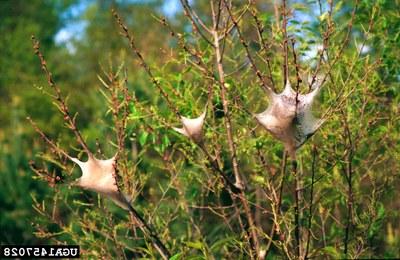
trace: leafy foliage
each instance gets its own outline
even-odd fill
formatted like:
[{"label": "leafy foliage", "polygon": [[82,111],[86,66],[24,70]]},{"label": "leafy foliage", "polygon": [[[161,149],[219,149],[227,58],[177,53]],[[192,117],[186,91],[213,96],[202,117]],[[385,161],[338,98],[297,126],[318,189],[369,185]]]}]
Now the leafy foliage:
[{"label": "leafy foliage", "polygon": [[[45,2],[28,5],[5,2],[0,5],[23,15],[17,16],[12,12],[2,12],[1,32],[7,37],[0,44],[0,49],[8,59],[1,59],[0,91],[2,100],[0,140],[0,171],[1,243],[36,243],[38,239],[51,243],[80,244],[84,257],[125,258],[160,258],[154,242],[127,212],[97,194],[68,185],[82,174],[59,150],[85,160],[83,143],[76,141],[65,120],[51,103],[61,106],[41,75],[28,38],[33,32],[40,39],[48,66],[86,144],[100,158],[108,158],[118,152],[118,184],[132,199],[132,206],[153,230],[171,253],[171,259],[246,259],[252,256],[296,258],[296,243],[300,244],[302,257],[355,258],[400,257],[399,202],[395,194],[399,184],[399,84],[400,66],[398,57],[400,15],[397,1],[334,1],[288,1],[287,6],[261,1],[253,3],[223,1],[213,4],[214,11],[220,10],[220,23],[216,30],[211,7],[202,1],[184,4],[176,15],[164,20],[160,2],[138,3],[91,2],[79,19],[87,22],[85,34],[73,42],[74,50],[54,45],[53,38],[62,23],[61,13],[74,2]],[[263,85],[281,92],[287,79],[298,93],[306,94],[310,91],[309,76],[318,75],[326,78],[313,113],[327,121],[298,151],[296,164],[287,158],[284,147],[258,124],[253,115],[265,108],[268,102]],[[195,118],[203,112],[205,106],[207,110],[202,140],[192,140],[174,131],[172,127],[182,127],[178,115]],[[23,119],[28,114],[37,122],[38,128],[52,140],[53,145],[44,142]],[[126,23],[128,35],[112,16],[111,7],[116,8]],[[213,34],[219,33],[223,59],[219,63]],[[238,179],[243,178],[245,191],[234,191]],[[232,148],[238,160],[239,177],[233,161]],[[229,116],[231,127],[225,122]]]}]

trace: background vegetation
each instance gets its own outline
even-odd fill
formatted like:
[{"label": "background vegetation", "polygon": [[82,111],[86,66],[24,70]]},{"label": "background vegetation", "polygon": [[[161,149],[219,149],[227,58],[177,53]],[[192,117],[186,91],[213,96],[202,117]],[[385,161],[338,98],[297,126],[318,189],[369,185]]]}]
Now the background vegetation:
[{"label": "background vegetation", "polygon": [[[39,244],[58,243],[79,244],[85,256],[111,258],[159,257],[151,245],[134,226],[123,210],[94,193],[65,185],[80,176],[80,171],[70,162],[58,157],[43,141],[25,118],[30,115],[42,130],[73,156],[84,156],[50,96],[51,91],[32,48],[31,35],[39,39],[49,67],[73,114],[77,113],[77,124],[92,151],[100,149],[104,157],[111,157],[116,151],[111,95],[104,86],[110,84],[108,77],[113,74],[119,85],[126,85],[133,100],[119,93],[122,102],[129,107],[123,158],[120,163],[125,191],[134,198],[133,205],[156,230],[176,259],[201,258],[249,258],[251,254],[246,229],[238,221],[238,215],[234,208],[243,206],[233,200],[199,148],[192,142],[172,130],[170,126],[180,126],[179,120],[160,94],[138,61],[111,12],[112,7],[116,9],[134,36],[137,47],[179,112],[192,118],[200,115],[206,103],[209,89],[214,89],[204,131],[207,149],[219,158],[219,163],[230,177],[233,173],[224,124],[219,82],[205,76],[183,45],[195,50],[218,80],[214,50],[200,34],[195,32],[181,5],[172,1],[55,0],[45,1],[2,0],[0,4],[0,169],[0,244]],[[400,146],[399,104],[400,70],[399,52],[400,42],[400,1],[332,1],[332,15],[328,12],[331,1],[288,1],[289,18],[287,33],[294,39],[302,76],[306,76],[316,68],[326,28],[333,26],[325,59],[332,60],[338,52],[341,56],[334,65],[314,107],[318,117],[331,110],[325,124],[298,152],[298,171],[302,179],[304,202],[303,226],[307,226],[312,214],[310,257],[344,258],[344,243],[348,243],[348,258],[400,258],[400,202],[396,194],[400,186],[399,172]],[[237,31],[233,29],[224,42],[224,66],[239,165],[246,184],[246,198],[251,206],[263,250],[268,249],[268,257],[293,257],[293,253],[285,253],[285,246],[292,251],[293,232],[294,182],[289,161],[284,168],[284,147],[261,127],[246,111],[256,113],[266,108],[268,102],[260,87]],[[281,1],[255,1],[240,19],[239,25],[250,52],[270,85],[281,91],[284,79],[282,68],[284,63]],[[285,175],[279,217],[282,231],[272,233],[275,201],[269,192],[278,190]],[[190,1],[192,6],[207,26],[212,24],[209,1]],[[30,163],[58,176],[57,183],[48,182],[31,171]],[[248,1],[233,1],[232,12],[236,18],[246,7]],[[289,59],[289,78],[294,86],[297,79],[292,53]],[[260,41],[255,20],[250,10],[257,14],[268,49]],[[324,62],[321,73],[329,71],[329,62]],[[308,87],[302,83],[300,91],[307,94]],[[62,42],[62,33],[70,33],[68,39]],[[313,203],[310,203],[311,186],[313,190]],[[162,19],[166,15],[167,25]]]}]

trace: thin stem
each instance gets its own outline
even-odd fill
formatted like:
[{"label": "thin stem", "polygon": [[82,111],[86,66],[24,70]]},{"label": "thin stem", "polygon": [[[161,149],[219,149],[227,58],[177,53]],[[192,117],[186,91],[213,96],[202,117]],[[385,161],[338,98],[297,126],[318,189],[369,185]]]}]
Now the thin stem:
[{"label": "thin stem", "polygon": [[294,210],[295,218],[295,249],[297,256],[299,260],[301,256],[301,243],[300,224],[301,226],[300,219],[300,182],[297,169],[297,162],[294,158],[294,160],[292,160],[292,172],[295,179],[295,206]]},{"label": "thin stem", "polygon": [[352,178],[352,171],[353,173],[352,166],[352,162],[354,151],[354,147],[350,130],[346,116],[343,111],[341,111],[343,116],[344,121],[344,125],[345,135],[348,140],[348,152],[346,158],[346,175],[348,187],[347,210],[347,221],[345,229],[344,248],[344,254],[347,258],[348,251],[348,247],[350,232],[352,226],[353,220],[352,214],[353,208],[353,201]]},{"label": "thin stem", "polygon": [[219,174],[227,185],[228,185],[229,189],[227,189],[235,194],[238,194],[240,191],[237,186],[233,183],[231,181],[228,177],[224,172],[225,171],[221,170],[216,159],[213,159],[213,158],[203,143],[198,143],[200,144],[196,144],[199,146],[206,156],[208,161],[213,169],[217,172],[219,173]]},{"label": "thin stem", "polygon": [[305,255],[304,259],[308,259],[309,246],[310,244],[311,233],[312,217],[313,217],[312,212],[313,208],[314,188],[315,171],[316,163],[316,159],[317,153],[316,148],[314,145],[313,150],[312,168],[311,170],[312,174],[311,181],[310,200],[309,205],[308,227],[307,236],[307,241]]},{"label": "thin stem", "polygon": [[283,155],[281,169],[281,179],[280,183],[279,192],[278,202],[275,210],[276,214],[274,222],[273,228],[271,231],[270,237],[271,239],[268,243],[266,249],[265,259],[266,259],[270,251],[272,242],[272,238],[274,234],[276,231],[280,232],[280,228],[277,220],[278,218],[278,214],[282,215],[281,207],[283,194],[283,190],[286,178],[285,179],[286,174],[287,162],[288,154],[286,150],[285,150]]},{"label": "thin stem", "polygon": [[282,18],[283,16],[282,23],[282,28],[284,39],[283,46],[284,56],[283,75],[284,81],[284,85],[286,85],[286,84],[289,79],[288,80],[289,75],[288,60],[289,53],[288,52],[288,44],[287,25],[287,17],[286,0],[283,0],[283,4],[282,9],[283,7],[282,14]]},{"label": "thin stem", "polygon": [[66,157],[66,158],[70,158],[70,157],[64,150],[59,147],[48,137],[47,136],[37,125],[30,117],[25,118],[28,120],[36,132],[40,135],[43,140],[47,143],[58,153]]},{"label": "thin stem", "polygon": [[[329,64],[329,67],[327,72],[323,78],[320,84],[323,85],[331,71],[332,71],[333,67],[336,63],[341,57],[345,47],[346,47],[349,41],[355,17],[356,12],[358,7],[359,1],[360,0],[356,0],[355,5],[352,12],[350,20],[348,24],[347,32],[345,37],[343,41],[343,43],[335,57],[332,63],[333,64]],[[316,73],[315,76],[316,78]]]},{"label": "thin stem", "polygon": [[[324,59],[324,53],[328,53],[328,49],[330,37],[331,36],[333,32],[332,27],[333,29],[332,18],[333,0],[329,0],[328,20],[326,28],[324,33],[323,34],[323,43],[322,50],[320,50],[319,55],[319,59],[315,70],[309,83],[309,89],[310,91],[313,85],[316,81],[316,79],[321,67],[321,65]],[[321,1],[319,0],[320,15],[322,15],[322,8]]]},{"label": "thin stem", "polygon": [[[164,18],[160,20],[161,24],[168,28],[171,34],[171,36],[175,36],[177,38],[180,45],[186,52],[196,59],[196,63],[192,63],[205,75],[205,77],[209,78],[218,84],[222,84],[213,73],[209,69],[198,52],[186,45],[181,34],[175,32],[172,28],[167,22]],[[199,143],[196,143],[201,149],[205,154],[210,164],[214,170],[220,174],[222,178],[230,188],[231,191],[235,194],[239,193],[239,188],[233,184],[223,170],[218,166],[218,162],[212,157],[207,148],[203,142]],[[213,92],[212,86],[210,83],[207,101],[211,103]],[[222,89],[222,85],[221,86]]]},{"label": "thin stem", "polygon": [[[226,28],[224,32],[220,37],[220,41],[222,38],[226,38],[226,37],[235,27],[235,25],[233,23],[229,25],[228,26],[229,19],[227,19],[226,22]],[[242,19],[248,10],[249,10],[251,3],[250,1],[243,9],[239,15],[238,15],[236,19],[237,23],[239,23]]]},{"label": "thin stem", "polygon": [[45,72],[49,86],[54,90],[55,94],[54,98],[56,102],[58,107],[64,118],[64,120],[67,124],[68,128],[72,130],[76,137],[78,142],[90,158],[93,156],[88,147],[76,125],[75,116],[72,117],[69,110],[64,98],[63,97],[60,89],[56,84],[53,78],[52,74],[47,67],[46,61],[43,55],[40,50],[40,42],[32,35],[33,48],[40,61],[42,70]]},{"label": "thin stem", "polygon": [[279,202],[277,207],[280,212],[281,212],[281,208],[283,193],[283,189],[285,180],[285,176],[287,165],[288,153],[285,149],[284,153],[281,168],[281,174],[282,178],[280,186],[280,189]]},{"label": "thin stem", "polygon": [[211,79],[215,81],[215,77],[211,71],[209,71],[207,64],[204,62],[202,58],[200,53],[195,49],[187,44],[184,39],[183,34],[179,33],[176,33],[171,26],[167,21],[165,18],[162,18],[158,21],[169,30],[171,36],[177,38],[179,44],[181,48],[193,58],[194,58],[194,61],[190,60],[189,61],[189,62],[202,72],[205,76],[207,78]]},{"label": "thin stem", "polygon": [[242,34],[237,21],[232,12],[227,2],[227,0],[224,0],[224,2],[225,6],[234,25],[238,34],[240,41],[244,48],[246,52],[246,55],[254,72],[257,76],[262,88],[268,93],[272,93],[272,90],[268,85],[265,80],[264,77],[261,72],[258,68],[250,52],[248,44],[245,40]]},{"label": "thin stem", "polygon": [[196,12],[193,11],[189,4],[187,0],[180,0],[183,7],[184,15],[188,18],[191,23],[194,32],[197,32],[206,42],[212,46],[213,46],[213,44],[202,31],[199,27],[198,24],[204,29],[207,33],[212,34],[211,30],[208,28],[198,16]]},{"label": "thin stem", "polygon": [[296,76],[296,91],[298,94],[299,90],[300,84],[302,81],[301,77],[300,76],[300,68],[299,64],[297,60],[297,55],[295,49],[295,40],[293,39],[291,39],[292,46],[293,60],[295,66]]},{"label": "thin stem", "polygon": [[[160,20],[161,24],[168,28],[172,36],[177,37],[179,43],[184,50],[197,60],[196,65],[203,73],[206,77],[211,79],[219,84],[221,83],[218,80],[208,68],[201,57],[197,52],[186,45],[181,34],[176,33],[171,26],[167,22],[164,18]],[[224,172],[219,166],[217,160],[212,157],[203,141],[199,143],[195,143],[199,146],[206,156],[208,161],[213,169],[218,173],[229,187],[230,191],[235,194],[239,193],[240,189],[232,183],[228,177]],[[208,91],[208,95],[207,102],[211,102],[213,91],[212,84],[209,85]]]},{"label": "thin stem", "polygon": [[[231,156],[232,166],[236,181],[235,186],[242,190],[237,196],[242,203],[247,220],[250,234],[251,238],[252,246],[256,253],[254,257],[258,257],[258,253],[260,252],[259,244],[260,245],[254,220],[249,204],[243,190],[244,188],[244,184],[241,175],[240,175],[237,157],[236,145],[233,138],[233,134],[231,120],[228,106],[227,91],[225,84],[225,74],[222,62],[222,58],[219,41],[218,27],[219,21],[220,16],[215,13],[214,7],[211,1],[211,7],[213,22],[213,29],[214,45],[215,57],[217,65],[219,78],[219,82],[221,87],[221,97],[225,116],[224,119],[228,142],[229,149]],[[218,2],[218,13],[222,11],[221,2]]]},{"label": "thin stem", "polygon": [[[353,59],[354,61],[351,66],[348,70],[349,72],[345,81],[342,83],[342,87],[335,100],[333,104],[338,103],[340,104],[339,100],[342,96],[346,88],[344,87],[350,84],[348,84],[351,78],[357,63],[362,53],[363,48],[365,45],[368,38],[369,37],[365,37],[364,41],[362,42],[361,47]],[[351,21],[349,22],[347,35],[346,36],[345,43],[349,42],[349,37],[352,26],[354,19],[359,0],[357,0],[354,9],[353,9]],[[368,36],[373,27],[375,15],[377,14],[373,11],[370,18],[368,28],[365,34]],[[323,84],[327,77],[330,73],[335,63],[341,57],[337,55],[332,65],[330,65],[329,70],[326,74],[321,84]],[[321,118],[323,119],[327,117],[330,112],[335,108],[331,105],[326,111]],[[364,76],[368,76],[371,70],[366,70]],[[376,60],[375,64],[379,65],[381,60]],[[339,53],[341,53],[345,46],[344,43]],[[360,80],[354,85],[359,85],[357,84],[362,81]],[[347,99],[345,97],[343,100]],[[339,105],[335,107],[336,109]],[[332,76],[331,79],[332,81]]]},{"label": "thin stem", "polygon": [[[129,115],[128,110],[128,105],[131,98],[128,92],[126,85],[124,86],[122,85],[127,84],[126,78],[121,82],[117,79],[118,75],[111,72],[107,75],[109,82],[108,89],[111,97],[110,102],[110,106],[112,113],[115,127],[117,143],[117,149],[118,147],[116,158],[121,153],[123,149],[126,136],[125,131],[127,119],[128,115]],[[121,102],[118,97],[122,93],[124,98]],[[122,109],[122,117],[120,113]]]},{"label": "thin stem", "polygon": [[[208,28],[197,14],[191,7],[188,1],[186,0],[181,0],[181,3],[185,10],[186,9],[192,16],[193,17],[189,17],[189,20],[195,21],[206,31],[210,34],[212,34],[212,33],[211,29]],[[212,44],[210,41],[209,43],[212,45]]]},{"label": "thin stem", "polygon": [[258,18],[256,11],[254,9],[250,9],[250,12],[256,24],[257,30],[258,35],[260,40],[263,47],[261,48],[266,51],[265,60],[263,56],[262,59],[263,61],[264,59],[266,63],[268,68],[268,77],[272,85],[271,87],[275,92],[275,85],[272,74],[271,60],[269,56],[268,57],[267,52],[270,48],[265,40],[263,36],[264,29],[261,22]]},{"label": "thin stem", "polygon": [[150,67],[145,61],[141,53],[137,47],[136,46],[135,41],[133,37],[119,15],[115,10],[111,10],[119,26],[122,30],[122,33],[124,37],[128,39],[130,47],[137,57],[138,57],[140,64],[145,70],[150,78],[152,82],[157,88],[165,100],[169,108],[180,118],[180,114],[177,108],[173,104],[170,100],[170,98],[161,85],[161,83],[154,76]]},{"label": "thin stem", "polygon": [[218,70],[219,80],[221,88],[221,97],[223,106],[223,110],[225,115],[224,119],[227,135],[229,150],[230,151],[233,170],[235,177],[235,185],[240,189],[244,189],[244,184],[240,175],[237,158],[236,149],[236,145],[233,139],[232,127],[231,120],[229,112],[227,94],[227,90],[225,84],[225,75],[222,63],[222,59],[217,28],[218,28],[218,22],[215,17],[215,12],[213,12],[214,29],[213,30],[216,60]]},{"label": "thin stem", "polygon": [[131,215],[137,223],[139,227],[146,236],[151,239],[153,245],[160,254],[163,259],[166,260],[170,258],[170,254],[163,243],[161,241],[157,235],[157,234],[144,220],[134,208],[129,204],[128,203],[128,208]]}]

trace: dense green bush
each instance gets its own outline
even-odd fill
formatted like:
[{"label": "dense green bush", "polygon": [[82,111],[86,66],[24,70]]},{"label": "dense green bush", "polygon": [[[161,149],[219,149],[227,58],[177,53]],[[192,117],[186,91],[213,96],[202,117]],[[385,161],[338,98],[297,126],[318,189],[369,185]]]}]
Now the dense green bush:
[{"label": "dense green bush", "polygon": [[[161,250],[156,247],[162,243],[173,259],[209,258],[213,259],[282,258],[354,258],[399,257],[400,239],[399,204],[395,194],[399,184],[399,63],[395,55],[400,45],[398,1],[373,1],[335,2],[305,1],[274,3],[243,3],[221,0],[209,5],[197,1],[191,6],[183,0],[182,12],[169,19],[161,18],[157,3],[146,5],[119,5],[116,9],[124,18],[112,17],[110,4],[92,4],[84,17],[90,22],[85,37],[75,43],[76,53],[49,52],[51,45],[42,44],[40,49],[48,60],[44,75],[50,77],[48,70],[56,72],[49,80],[50,86],[41,83],[35,94],[24,93],[16,95],[8,127],[1,131],[1,208],[1,228],[5,235],[19,229],[18,235],[2,236],[1,243],[38,243],[31,232],[44,243],[80,244],[84,257],[123,258],[159,258]],[[282,92],[288,80],[296,92],[305,95],[322,82],[320,93],[313,105],[314,116],[326,121],[298,150],[295,156],[257,122],[255,115],[265,109],[269,103],[265,90]],[[88,159],[88,150],[99,159],[111,158],[117,152],[118,158],[115,169],[118,185],[132,200],[130,214],[99,194],[76,187],[73,183],[82,172],[68,157],[77,157],[84,161]],[[205,109],[206,115],[201,138],[189,138],[174,131],[172,127],[182,127],[179,116],[194,118],[200,116]],[[31,204],[35,213],[33,229],[25,229]],[[289,125],[299,130],[302,119],[296,114]],[[28,129],[23,118],[27,115],[39,122]],[[298,95],[294,94],[297,112]],[[314,75],[317,83],[309,84]],[[62,62],[65,57],[71,57],[71,61]],[[35,52],[40,47],[34,40]],[[35,181],[29,181],[33,171]],[[51,106],[52,101],[60,111]]]}]

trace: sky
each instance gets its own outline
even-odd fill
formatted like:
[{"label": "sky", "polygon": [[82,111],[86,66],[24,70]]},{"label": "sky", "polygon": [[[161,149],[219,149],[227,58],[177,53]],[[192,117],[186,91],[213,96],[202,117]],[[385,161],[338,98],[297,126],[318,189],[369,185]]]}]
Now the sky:
[{"label": "sky", "polygon": [[[65,44],[69,51],[74,52],[73,39],[79,39],[83,36],[87,26],[87,22],[82,20],[78,19],[80,15],[84,13],[89,6],[95,1],[91,0],[80,0],[78,3],[72,6],[63,14],[63,19],[69,20],[64,27],[59,30],[55,36],[55,40],[56,44]],[[168,17],[172,17],[181,10],[180,0],[165,0],[163,6],[162,4],[161,11]],[[130,0],[136,2],[143,2],[147,0]],[[67,19],[66,18],[71,18]]]}]

